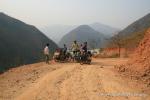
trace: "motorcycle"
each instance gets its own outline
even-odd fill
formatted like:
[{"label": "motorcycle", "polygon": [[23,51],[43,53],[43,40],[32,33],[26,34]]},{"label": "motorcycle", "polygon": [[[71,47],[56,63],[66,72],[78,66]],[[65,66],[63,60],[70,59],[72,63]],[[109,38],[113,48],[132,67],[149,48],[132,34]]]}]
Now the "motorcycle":
[{"label": "motorcycle", "polygon": [[80,63],[81,65],[86,64],[91,64],[92,58],[91,60],[92,56],[92,55],[90,51],[86,52],[83,52],[81,55]]},{"label": "motorcycle", "polygon": [[75,53],[74,52],[73,60],[76,61],[76,62],[82,64],[80,65],[87,64],[91,64],[92,58],[91,60],[92,56],[92,55],[90,51],[86,52],[82,52],[78,51]]},{"label": "motorcycle", "polygon": [[70,57],[70,54],[68,52],[64,52],[62,48],[58,49],[57,49],[54,54],[53,58],[55,62],[68,62]]},{"label": "motorcycle", "polygon": [[73,60],[77,62],[78,63],[80,63],[81,59],[81,52],[80,51],[76,51],[76,53],[74,53],[74,55]]},{"label": "motorcycle", "polygon": [[85,64],[91,64],[92,58],[91,60],[92,55],[90,51],[86,52],[75,51],[77,52],[73,53],[73,51],[69,51],[65,53],[64,54],[63,49],[57,49],[55,53],[54,54],[53,58],[55,62],[70,62],[71,61],[79,63],[82,65]]}]

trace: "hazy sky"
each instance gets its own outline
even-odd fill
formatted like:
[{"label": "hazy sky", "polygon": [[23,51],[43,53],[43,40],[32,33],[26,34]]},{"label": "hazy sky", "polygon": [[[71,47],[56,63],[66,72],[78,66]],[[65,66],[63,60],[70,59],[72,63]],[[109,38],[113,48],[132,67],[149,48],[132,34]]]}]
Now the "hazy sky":
[{"label": "hazy sky", "polygon": [[11,16],[21,20],[29,24],[36,25],[34,26],[41,27],[54,24],[72,25],[87,24],[93,23],[95,22],[99,22],[116,27],[120,28],[124,28],[125,27],[134,21],[142,17],[148,13],[150,13],[150,0],[0,0],[0,12],[3,12]]}]

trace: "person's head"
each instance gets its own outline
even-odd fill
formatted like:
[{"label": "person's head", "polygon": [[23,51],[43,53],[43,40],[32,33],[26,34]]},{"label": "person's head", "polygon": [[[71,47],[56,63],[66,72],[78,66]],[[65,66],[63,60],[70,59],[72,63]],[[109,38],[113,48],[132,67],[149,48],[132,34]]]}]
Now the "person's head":
[{"label": "person's head", "polygon": [[46,46],[49,46],[49,43],[47,43]]},{"label": "person's head", "polygon": [[85,45],[87,45],[87,42],[84,42]]},{"label": "person's head", "polygon": [[77,42],[75,39],[74,43],[76,44]]},{"label": "person's head", "polygon": [[66,47],[66,44],[64,44],[64,47]]},{"label": "person's head", "polygon": [[57,52],[60,52],[60,48],[57,48]]},{"label": "person's head", "polygon": [[58,48],[54,51],[57,52],[58,52]]}]

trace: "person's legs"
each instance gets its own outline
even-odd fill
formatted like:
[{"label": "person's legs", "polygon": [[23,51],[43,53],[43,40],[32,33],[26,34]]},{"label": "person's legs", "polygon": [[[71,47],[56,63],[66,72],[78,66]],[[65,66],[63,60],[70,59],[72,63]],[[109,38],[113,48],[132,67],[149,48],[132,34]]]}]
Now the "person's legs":
[{"label": "person's legs", "polygon": [[45,55],[45,61],[47,64],[47,55]]},{"label": "person's legs", "polygon": [[73,51],[73,63],[75,60],[75,51]]},{"label": "person's legs", "polygon": [[46,63],[49,64],[49,55],[46,55]]}]

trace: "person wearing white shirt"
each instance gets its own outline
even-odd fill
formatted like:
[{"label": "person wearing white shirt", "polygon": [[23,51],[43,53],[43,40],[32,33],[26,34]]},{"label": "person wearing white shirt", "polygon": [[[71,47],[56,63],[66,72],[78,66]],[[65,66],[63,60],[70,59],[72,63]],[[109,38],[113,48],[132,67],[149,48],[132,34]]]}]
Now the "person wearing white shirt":
[{"label": "person wearing white shirt", "polygon": [[46,64],[49,64],[49,44],[47,43],[45,48],[44,49],[45,60]]}]

